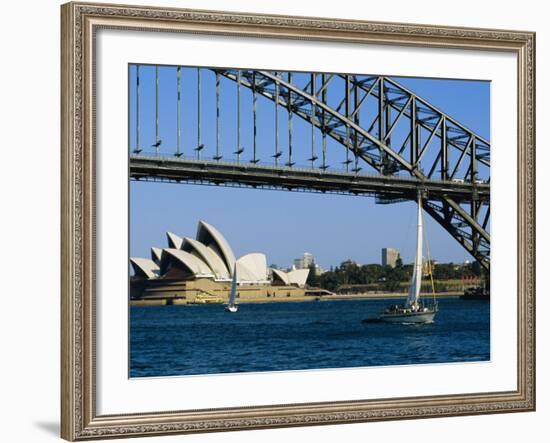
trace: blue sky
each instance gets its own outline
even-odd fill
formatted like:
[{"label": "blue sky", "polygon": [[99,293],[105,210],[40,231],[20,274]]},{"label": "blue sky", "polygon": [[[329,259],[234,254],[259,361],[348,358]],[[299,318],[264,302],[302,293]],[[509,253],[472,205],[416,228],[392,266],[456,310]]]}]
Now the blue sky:
[{"label": "blue sky", "polygon": [[[349,258],[361,263],[379,263],[381,247],[394,247],[401,251],[405,262],[413,260],[415,204],[376,205],[373,198],[322,194],[230,188],[181,184],[130,182],[130,256],[149,256],[150,246],[166,246],[165,231],[171,231],[183,236],[195,236],[198,220],[205,220],[218,228],[231,244],[237,257],[249,252],[264,252],[269,262],[285,267],[305,251],[312,252],[318,263],[327,268]],[[490,139],[490,82],[481,81],[447,80],[392,77],[397,81],[485,138]],[[159,68],[159,132],[162,140],[161,153],[174,153],[176,144],[176,79],[175,68]],[[182,146],[184,154],[193,156],[197,142],[196,121],[196,69],[182,69]],[[155,137],[154,114],[154,68],[141,66],[140,71],[140,117],[141,147],[151,153]],[[215,109],[214,76],[204,71],[201,75],[202,121],[201,142],[205,144],[205,156],[211,156],[215,147]],[[471,258],[445,230],[425,215],[432,259],[458,262]],[[225,88],[223,79],[221,100],[222,112],[222,148],[225,160],[229,160],[236,142],[235,89]],[[258,157],[271,161],[274,144],[274,106],[263,99],[258,99]],[[297,165],[307,165],[305,152],[311,153],[311,129],[296,117],[293,122],[295,131],[294,138]],[[242,87],[241,144],[246,150],[242,158],[246,161],[251,159],[252,136],[250,112],[245,111],[251,104],[251,95]],[[129,144],[132,151],[135,147],[135,65],[130,70],[129,106],[130,110]],[[280,112],[280,146],[283,151],[287,144],[286,113]],[[329,164],[339,165],[342,150],[329,141]]]}]

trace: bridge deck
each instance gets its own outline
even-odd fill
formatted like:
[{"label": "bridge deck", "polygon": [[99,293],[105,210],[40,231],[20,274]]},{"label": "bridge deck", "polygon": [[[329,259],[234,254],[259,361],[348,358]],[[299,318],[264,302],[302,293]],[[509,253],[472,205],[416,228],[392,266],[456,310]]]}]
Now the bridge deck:
[{"label": "bridge deck", "polygon": [[193,160],[168,157],[131,155],[130,160],[130,177],[135,180],[153,180],[177,182],[206,182],[216,184],[236,184],[253,187],[267,187],[284,189],[311,190],[321,192],[333,192],[357,195],[363,194],[390,197],[415,199],[417,190],[421,189],[427,191],[430,198],[452,197],[456,202],[470,202],[474,200],[489,203],[490,185],[486,183],[474,183],[436,180],[422,181],[412,177],[372,175],[289,167],[272,167],[250,164],[203,160]]}]

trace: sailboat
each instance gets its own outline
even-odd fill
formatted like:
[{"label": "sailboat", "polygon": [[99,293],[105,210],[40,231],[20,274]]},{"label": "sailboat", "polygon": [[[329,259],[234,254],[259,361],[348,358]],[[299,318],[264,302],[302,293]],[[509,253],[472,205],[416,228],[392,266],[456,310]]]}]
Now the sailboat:
[{"label": "sailboat", "polygon": [[[435,299],[435,293],[432,277],[432,284],[433,302],[428,305],[420,301],[420,293],[423,268],[423,253],[423,230],[422,201],[421,192],[418,193],[417,238],[417,244],[415,262],[407,299],[403,305],[391,305],[378,316],[381,321],[395,323],[432,323],[439,308]],[[429,259],[428,266],[431,277],[431,267]]]},{"label": "sailboat", "polygon": [[236,265],[235,265],[232,278],[229,298],[229,302],[225,309],[228,312],[235,313],[238,311],[238,307],[235,302],[236,297],[237,277]]}]

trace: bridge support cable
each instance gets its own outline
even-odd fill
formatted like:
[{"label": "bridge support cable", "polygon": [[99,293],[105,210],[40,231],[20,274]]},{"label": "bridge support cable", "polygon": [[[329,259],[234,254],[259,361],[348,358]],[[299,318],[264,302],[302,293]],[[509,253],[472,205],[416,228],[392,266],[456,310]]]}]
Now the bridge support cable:
[{"label": "bridge support cable", "polygon": [[237,110],[236,108],[237,114],[237,144],[235,153],[237,157],[237,163],[241,162],[240,161],[240,156],[244,150],[241,145],[241,85],[242,81],[241,76],[241,72],[239,69],[237,72]]},{"label": "bridge support cable", "polygon": [[221,123],[220,117],[220,75],[219,71],[216,71],[215,74],[216,102],[216,152],[213,158],[214,160],[218,161],[222,159],[222,156],[220,152]]},{"label": "bridge support cable", "polygon": [[139,63],[136,67],[136,82],[135,86],[136,90],[135,105],[135,130],[136,144],[135,148],[133,152],[137,154],[141,153],[142,151],[140,143],[140,66]]},{"label": "bridge support cable", "polygon": [[[322,123],[321,127],[322,137],[322,166],[319,168],[325,172],[329,167],[327,163],[327,138],[326,117],[326,113],[323,107],[321,111],[321,119]],[[321,99],[323,104],[327,105],[327,91],[325,85],[327,84],[326,75],[324,72],[321,76],[321,80],[323,85],[323,88],[321,92]]]},{"label": "bridge support cable", "polygon": [[[287,102],[288,124],[288,161],[286,164],[287,167],[291,167],[295,164],[292,160],[292,150],[293,146],[292,145],[293,126],[292,115],[293,117],[292,102],[291,89],[287,87]],[[292,73],[288,71],[288,84],[292,84]]]},{"label": "bridge support cable", "polygon": [[[385,88],[384,76],[381,80],[383,98],[382,102],[383,106],[383,124],[384,126],[382,142],[391,149],[392,144],[391,143],[391,108],[389,105],[389,99],[386,86]],[[392,174],[398,172],[399,168],[400,167],[396,167],[395,162],[391,161],[387,156],[384,156],[385,161],[382,164],[383,170],[385,174]]]},{"label": "bridge support cable", "polygon": [[[282,153],[279,148],[279,115],[280,89],[279,82],[275,82],[275,92],[274,109],[275,129],[274,127],[275,135],[275,151],[273,157],[275,161],[275,166],[278,166],[279,157],[283,154]],[[275,75],[279,75],[276,72]]]},{"label": "bridge support cable", "polygon": [[[354,81],[353,91],[354,101],[354,110],[348,118],[353,118],[354,122],[357,126],[360,126],[360,102],[358,89]],[[357,174],[362,169],[359,165],[359,157],[358,153],[359,151],[358,134],[354,130],[353,141],[354,165],[353,172]]]},{"label": "bridge support cable", "polygon": [[[351,113],[350,92],[350,76],[346,74],[345,79],[345,115],[346,119],[349,119]],[[346,145],[345,153],[346,157],[344,162],[346,170],[346,172],[349,172],[349,166],[351,162],[349,155],[350,151],[349,146],[350,148],[350,128],[349,124],[345,124],[345,129],[346,133],[345,138],[345,147]]]},{"label": "bridge support cable", "polygon": [[[385,126],[384,122],[385,118],[384,89],[384,77],[380,77],[378,84],[378,90],[379,88],[378,97],[378,139],[383,141],[385,137]],[[380,151],[380,163],[379,167],[382,174],[386,174],[385,166],[387,162],[386,155],[385,151]]]},{"label": "bridge support cable", "polygon": [[[311,105],[312,110],[311,113],[312,118],[311,131],[311,157],[308,159],[311,163],[311,167],[313,170],[315,166],[315,162],[318,158],[316,154],[315,145],[316,109],[316,106],[313,102]],[[316,74],[312,72],[310,81],[311,91],[312,96],[316,98]]]},{"label": "bridge support cable", "polygon": [[179,65],[177,68],[177,114],[177,150],[174,155],[179,158],[182,154],[181,147],[181,68]]},{"label": "bridge support cable", "polygon": [[154,146],[156,151],[157,157],[160,153],[161,140],[159,136],[159,73],[158,66],[155,66],[155,141]]},{"label": "bridge support cable", "polygon": [[199,66],[197,69],[197,146],[195,150],[197,153],[197,160],[201,160],[201,152],[204,148],[204,145],[201,140],[201,81],[201,69]]},{"label": "bridge support cable", "polygon": [[259,159],[257,159],[257,104],[256,81],[256,75],[255,70],[252,75],[252,81],[253,87],[252,89],[253,101],[252,105],[253,109],[252,111],[253,115],[253,157],[251,163],[255,164],[259,162]]}]

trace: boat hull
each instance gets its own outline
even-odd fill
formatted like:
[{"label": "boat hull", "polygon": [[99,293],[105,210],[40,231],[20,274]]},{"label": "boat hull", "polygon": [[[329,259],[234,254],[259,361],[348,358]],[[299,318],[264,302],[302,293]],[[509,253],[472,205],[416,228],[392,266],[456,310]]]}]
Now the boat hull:
[{"label": "boat hull", "polygon": [[433,323],[435,318],[436,312],[434,311],[427,312],[415,312],[405,313],[385,314],[381,314],[379,318],[384,322],[393,323]]}]

